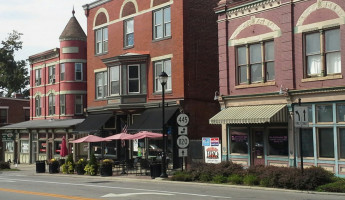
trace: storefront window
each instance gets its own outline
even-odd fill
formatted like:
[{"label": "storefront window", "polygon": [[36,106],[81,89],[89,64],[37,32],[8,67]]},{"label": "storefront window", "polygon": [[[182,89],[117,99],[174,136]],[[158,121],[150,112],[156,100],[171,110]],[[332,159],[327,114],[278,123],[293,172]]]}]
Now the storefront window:
[{"label": "storefront window", "polygon": [[61,148],[61,141],[55,141],[55,152],[54,150],[55,154],[60,154]]},{"label": "storefront window", "polygon": [[280,155],[287,156],[288,154],[288,130],[286,129],[270,129],[268,137],[269,149],[269,155]]},{"label": "storefront window", "polygon": [[317,116],[318,122],[333,122],[333,112],[332,105],[319,105],[321,106],[317,106]]},{"label": "storefront window", "polygon": [[233,153],[248,154],[248,135],[246,131],[244,130],[230,130],[231,138],[230,149],[231,147],[230,152]]},{"label": "storefront window", "polygon": [[14,152],[14,142],[12,141],[8,142],[4,142],[6,143],[5,146],[5,151],[8,152]]},{"label": "storefront window", "polygon": [[46,141],[39,141],[39,153],[46,153],[46,148],[47,144]]},{"label": "storefront window", "polygon": [[319,130],[318,128],[319,140],[319,157],[328,158],[334,158],[334,141],[333,128],[320,128]]},{"label": "storefront window", "polygon": [[21,140],[20,143],[21,148],[20,152],[23,153],[29,153],[29,141],[27,140]]},{"label": "storefront window", "polygon": [[314,153],[313,138],[313,130],[311,129],[302,129],[302,141],[303,157],[314,157]]},{"label": "storefront window", "polygon": [[345,128],[341,128],[340,130],[339,128],[339,135],[340,151],[340,158],[345,159]]},{"label": "storefront window", "polygon": [[337,105],[337,121],[340,122],[345,122],[345,105]]},{"label": "storefront window", "polygon": [[310,105],[306,107],[308,107],[308,122],[312,123],[313,121],[313,117],[312,106]]}]

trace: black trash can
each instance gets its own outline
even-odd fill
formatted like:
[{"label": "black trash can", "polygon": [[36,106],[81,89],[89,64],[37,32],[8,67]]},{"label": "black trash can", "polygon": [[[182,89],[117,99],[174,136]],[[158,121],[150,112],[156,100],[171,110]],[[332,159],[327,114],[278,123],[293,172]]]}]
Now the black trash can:
[{"label": "black trash can", "polygon": [[150,170],[151,178],[154,179],[155,177],[159,177],[161,174],[161,169],[162,165],[157,163],[152,164],[150,166]]},{"label": "black trash can", "polygon": [[45,173],[45,161],[36,161],[36,173]]}]

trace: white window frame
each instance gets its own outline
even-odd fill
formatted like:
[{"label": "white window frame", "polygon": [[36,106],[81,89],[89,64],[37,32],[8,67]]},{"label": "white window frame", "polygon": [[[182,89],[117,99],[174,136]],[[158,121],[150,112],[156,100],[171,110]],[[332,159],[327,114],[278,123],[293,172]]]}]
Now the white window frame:
[{"label": "white window frame", "polygon": [[[78,81],[82,81],[83,79],[83,63],[75,63],[75,80]],[[77,73],[80,73],[80,79],[77,79]],[[78,69],[80,66],[80,72]]]},{"label": "white window frame", "polygon": [[[105,27],[95,30],[95,50],[96,54],[102,54],[108,52],[108,27]],[[100,37],[97,36],[101,35],[100,36]]]},{"label": "white window frame", "polygon": [[[125,21],[124,22],[124,47],[132,47],[134,46],[134,19],[132,18],[133,19],[129,19]],[[128,39],[130,35],[133,35],[133,44],[129,44],[129,43]],[[132,22],[132,26],[131,28],[133,31],[128,31],[128,27],[127,29],[129,22]]]},{"label": "white window frame", "polygon": [[55,95],[51,93],[50,95],[49,93],[48,100],[48,114],[51,115],[55,115]]},{"label": "white window frame", "polygon": [[[140,74],[141,70],[140,65],[127,65],[127,86],[128,86],[127,88],[128,94],[139,93],[140,93],[141,87],[140,88],[141,83],[140,78],[141,80]],[[129,75],[129,68],[132,67],[137,67],[138,77],[134,78],[130,78]],[[130,86],[129,82],[132,81],[136,81],[137,79],[138,85],[138,91],[130,92]]]},{"label": "white window frame", "polygon": [[[110,95],[119,95],[121,92],[121,69],[119,65],[111,67],[109,69],[109,74],[110,78],[109,79]],[[119,88],[118,93],[114,93],[112,92],[112,88],[113,82],[118,82]],[[118,79],[114,79],[112,71],[117,69],[118,75]]]},{"label": "white window frame", "polygon": [[60,96],[60,115],[65,115],[66,113],[66,96],[67,95],[63,94],[61,95]]},{"label": "white window frame", "polygon": [[[108,74],[107,71],[102,71],[104,72],[99,72],[95,73],[95,78],[96,84],[95,82],[96,94],[96,99],[101,99],[106,97],[107,95],[108,97],[107,78],[108,78],[107,75]],[[101,78],[100,83],[99,83],[97,78],[98,74]],[[102,94],[99,95],[99,89],[102,88]]]},{"label": "white window frame", "polygon": [[48,79],[48,83],[51,84],[55,83],[55,65],[51,65],[53,66],[49,66],[48,69],[48,75],[49,73]]},{"label": "white window frame", "polygon": [[[160,39],[164,38],[172,36],[171,35],[171,11],[170,7],[166,7],[154,11],[153,14],[153,39]],[[160,23],[156,23],[157,16],[160,12],[161,16],[161,25]],[[169,16],[166,16],[165,10],[166,11],[169,10]],[[167,27],[168,25],[170,28],[169,30]],[[169,31],[169,32],[166,31],[170,30]],[[159,31],[157,30],[160,29]]]},{"label": "white window frame", "polygon": [[65,63],[61,63],[60,66],[60,81],[64,81],[65,79]]},{"label": "white window frame", "polygon": [[[30,145],[29,140],[20,140],[20,153],[30,153]],[[23,148],[24,144],[23,146],[24,142],[26,145],[24,146],[27,146],[27,149],[25,149],[25,152]]]},{"label": "white window frame", "polygon": [[[75,98],[75,114],[78,115],[83,114],[83,95],[76,95]],[[77,109],[79,105],[81,111],[79,112],[77,112]],[[80,99],[80,103],[79,104],[78,99]]]},{"label": "white window frame", "polygon": [[[171,59],[164,59],[166,60],[162,60],[156,61],[154,63],[154,72],[155,76],[154,85],[154,91],[157,92],[162,92],[162,88],[161,84],[159,80],[159,76],[162,71],[166,72],[168,76],[168,78],[167,82],[165,86],[165,91],[172,91],[172,82],[171,69],[172,71],[171,64]],[[158,72],[157,68],[159,67],[161,68]],[[169,68],[170,66],[170,70],[167,68]],[[170,73],[168,72],[170,71]]]}]

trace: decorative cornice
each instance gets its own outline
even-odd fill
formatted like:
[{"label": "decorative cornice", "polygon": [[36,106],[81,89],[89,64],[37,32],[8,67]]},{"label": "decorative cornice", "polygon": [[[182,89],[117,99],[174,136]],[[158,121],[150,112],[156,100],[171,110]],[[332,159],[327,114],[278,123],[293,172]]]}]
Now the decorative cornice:
[{"label": "decorative cornice", "polygon": [[86,4],[82,6],[84,10],[91,9],[106,3],[111,1],[113,0],[96,0],[96,1],[89,3],[91,4]]}]

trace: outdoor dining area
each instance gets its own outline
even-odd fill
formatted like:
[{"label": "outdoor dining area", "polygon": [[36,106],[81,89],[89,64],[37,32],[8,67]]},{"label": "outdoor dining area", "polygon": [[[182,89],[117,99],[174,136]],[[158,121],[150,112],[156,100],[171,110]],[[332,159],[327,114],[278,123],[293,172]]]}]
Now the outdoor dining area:
[{"label": "outdoor dining area", "polygon": [[[88,156],[83,158],[90,160],[92,156],[95,156],[96,160],[100,163],[99,166],[105,165],[104,162],[107,162],[111,167],[111,171],[105,172],[102,167],[98,170],[101,175],[107,174],[107,176],[116,175],[127,175],[131,174],[140,175],[151,175],[152,178],[160,176],[162,165],[161,160],[163,149],[159,148],[156,144],[152,143],[152,141],[157,143],[162,142],[163,135],[161,133],[157,133],[146,131],[141,131],[135,134],[130,134],[126,132],[119,133],[108,137],[101,137],[94,135],[89,135],[69,142],[76,144],[87,145],[88,147]],[[167,158],[167,166],[169,163],[170,158]],[[82,160],[82,155],[78,157]],[[121,152],[121,156],[119,152]]]}]

